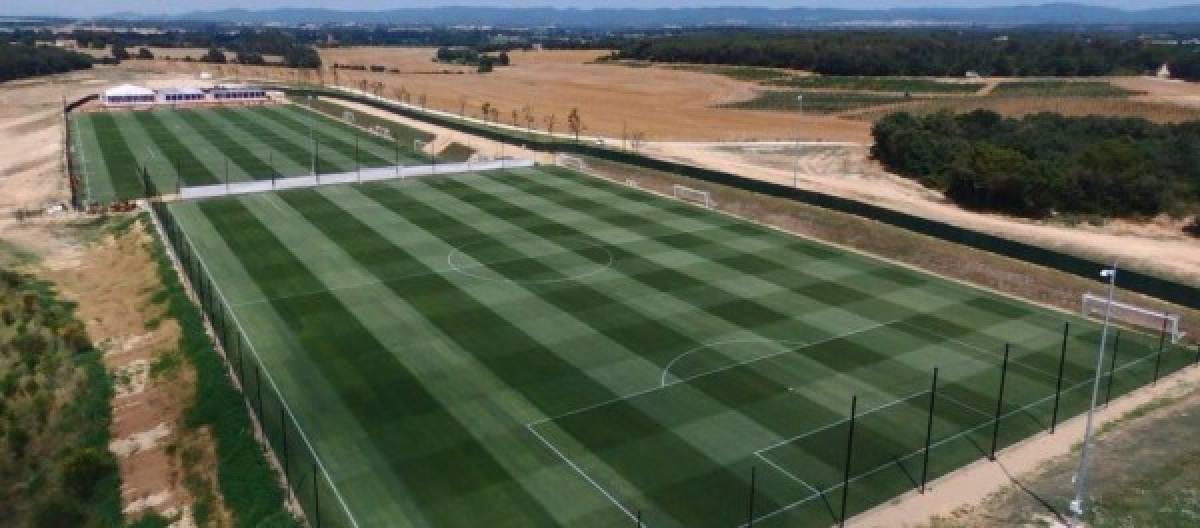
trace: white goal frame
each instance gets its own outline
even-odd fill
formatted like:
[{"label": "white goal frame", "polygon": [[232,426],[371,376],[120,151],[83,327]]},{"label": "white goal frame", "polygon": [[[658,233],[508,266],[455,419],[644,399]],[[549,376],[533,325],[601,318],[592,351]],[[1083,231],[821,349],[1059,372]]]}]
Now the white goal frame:
[{"label": "white goal frame", "polygon": [[580,158],[563,154],[558,155],[558,165],[562,166],[562,167],[579,171],[587,171],[587,164]]},{"label": "white goal frame", "polygon": [[711,209],[715,206],[715,202],[711,199],[711,194],[707,191],[702,190],[689,187],[678,184],[674,184],[672,187],[673,196],[677,199],[684,201],[690,201],[702,205],[706,208]]},{"label": "white goal frame", "polygon": [[[1180,330],[1180,314],[1173,314],[1154,310],[1113,300],[1111,315],[1112,319],[1156,331],[1165,331],[1172,343],[1178,343],[1186,334]],[[1090,293],[1083,293],[1081,300],[1081,312],[1083,316],[1103,317],[1108,298]]]}]

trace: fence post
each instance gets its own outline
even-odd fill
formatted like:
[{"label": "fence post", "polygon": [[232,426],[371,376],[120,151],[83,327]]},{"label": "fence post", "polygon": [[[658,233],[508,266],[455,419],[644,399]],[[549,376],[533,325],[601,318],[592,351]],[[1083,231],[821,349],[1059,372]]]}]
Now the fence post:
[{"label": "fence post", "polygon": [[261,380],[261,373],[260,368],[256,362],[255,365],[256,393],[258,403],[258,411],[257,416],[262,421],[264,437],[267,433],[265,423],[265,419],[263,416],[263,406],[261,394],[261,389],[262,385]]},{"label": "fence post", "polygon": [[245,388],[244,363],[244,351],[241,346],[241,340],[239,337],[238,342],[238,367],[237,371],[239,384],[244,394]]},{"label": "fence post", "polygon": [[927,476],[929,462],[935,411],[935,405],[939,370],[936,366],[933,370],[933,374],[930,392],[930,398],[927,425],[927,432],[924,451],[920,487],[920,493],[924,494],[926,490]]},{"label": "fence post", "polygon": [[315,524],[317,528],[320,528],[321,524],[319,493],[319,476],[317,463],[314,461],[312,465],[314,494],[314,512]]},{"label": "fence post", "polygon": [[1002,410],[1003,406],[1007,366],[1010,354],[1010,344],[1006,343],[1002,368],[1001,377],[994,421],[991,450],[989,460],[995,461],[998,442],[998,436]]},{"label": "fence post", "polygon": [[[756,466],[751,466],[751,475],[749,503],[748,508],[747,525],[749,528],[753,528],[754,522],[754,511],[756,487]],[[639,526],[640,524],[640,518],[639,520]]]},{"label": "fence post", "polygon": [[1052,435],[1055,432],[1059,410],[1062,384],[1064,372],[1070,322],[1064,322],[1063,337],[1060,354],[1054,402],[1052,413],[1052,418],[1049,431]]},{"label": "fence post", "polygon": [[1106,385],[1106,393],[1104,406],[1107,407],[1109,405],[1111,398],[1111,391],[1115,374],[1115,367],[1119,350],[1120,336],[1121,334],[1119,329],[1115,331],[1114,338],[1114,343],[1112,356],[1110,364],[1110,369]]},{"label": "fence post", "polygon": [[1165,344],[1165,340],[1167,325],[1167,321],[1164,317],[1160,333],[1160,337],[1157,351],[1155,361],[1152,385],[1156,385],[1160,370],[1161,359]]},{"label": "fence post", "polygon": [[847,449],[845,459],[843,482],[843,493],[840,510],[839,525],[841,528],[845,528],[847,507],[849,491],[849,479],[851,470],[853,442],[856,414],[857,398],[855,394],[852,398],[849,425],[847,439]]},{"label": "fence post", "polygon": [[286,413],[283,405],[280,405],[281,441],[282,445],[283,465],[285,481],[289,480],[289,457],[286,430]]}]

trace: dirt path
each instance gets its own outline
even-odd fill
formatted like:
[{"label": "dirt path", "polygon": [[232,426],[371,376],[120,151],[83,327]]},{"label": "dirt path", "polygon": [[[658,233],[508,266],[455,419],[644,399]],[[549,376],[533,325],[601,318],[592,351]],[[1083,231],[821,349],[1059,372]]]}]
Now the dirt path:
[{"label": "dirt path", "polygon": [[[1059,525],[1059,515],[1066,516],[1068,512],[1049,510],[1045,501],[1052,497],[1056,503],[1070,496],[1071,479],[1078,461],[1078,445],[1083,435],[1086,417],[1081,415],[1061,424],[1054,434],[1042,433],[1000,453],[996,462],[982,460],[932,483],[925,495],[910,492],[884,505],[852,519],[851,526],[870,527],[945,526],[979,527]],[[1106,472],[1117,474],[1126,473],[1142,454],[1159,454],[1140,445],[1138,429],[1155,428],[1154,422],[1177,410],[1171,408],[1153,409],[1163,403],[1183,398],[1182,405],[1200,408],[1200,368],[1190,367],[1155,386],[1144,388],[1117,400],[1096,413],[1098,438],[1093,476],[1093,491],[1105,489]],[[1133,422],[1107,432],[1105,425],[1132,417]],[[1126,444],[1124,453],[1116,452],[1115,445]]]},{"label": "dirt path", "polygon": [[[64,172],[62,101],[93,92],[109,82],[128,77],[128,72],[100,69],[0,86],[0,132],[6,140],[0,143],[0,241],[34,257],[29,271],[54,283],[64,298],[78,303],[78,313],[94,343],[105,352],[104,362],[114,379],[113,418],[110,449],[117,457],[122,483],[122,508],[128,520],[150,510],[176,519],[174,526],[194,526],[191,509],[197,491],[216,497],[215,444],[206,431],[182,429],[184,411],[191,403],[194,392],[194,372],[178,350],[179,330],[173,319],[164,318],[164,309],[153,297],[161,288],[156,263],[146,249],[149,237],[131,217],[109,221],[62,212],[17,223],[12,213],[16,209],[43,209],[46,205],[70,200]],[[208,517],[219,526],[230,524],[218,498]],[[131,226],[116,237],[106,229],[115,222]]]}]

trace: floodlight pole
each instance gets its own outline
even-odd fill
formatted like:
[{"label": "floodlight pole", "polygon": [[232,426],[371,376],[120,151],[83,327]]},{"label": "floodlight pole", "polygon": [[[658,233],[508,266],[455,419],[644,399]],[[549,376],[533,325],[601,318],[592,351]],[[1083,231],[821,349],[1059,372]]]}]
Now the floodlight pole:
[{"label": "floodlight pole", "polygon": [[[794,161],[793,172],[793,186],[798,189],[798,171],[801,153],[801,134],[798,129],[796,140],[796,157]],[[803,95],[797,95],[797,97],[799,112],[800,129],[802,129],[803,109]]]},{"label": "floodlight pole", "polygon": [[1105,355],[1106,341],[1111,315],[1111,310],[1115,289],[1115,281],[1117,274],[1117,263],[1115,260],[1112,267],[1101,271],[1101,276],[1109,280],[1108,302],[1105,308],[1105,314],[1096,366],[1090,407],[1088,411],[1078,470],[1075,482],[1075,497],[1070,503],[1070,510],[1076,516],[1081,518],[1085,511],[1088,471],[1088,459],[1093,433],[1095,409],[1100,389],[1101,377]]}]

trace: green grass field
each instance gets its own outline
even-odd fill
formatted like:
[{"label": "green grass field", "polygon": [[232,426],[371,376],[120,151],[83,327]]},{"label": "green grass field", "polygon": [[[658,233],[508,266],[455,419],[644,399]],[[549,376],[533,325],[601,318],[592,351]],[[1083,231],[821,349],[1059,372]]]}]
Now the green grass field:
[{"label": "green grass field", "polygon": [[415,151],[411,139],[396,142],[353,128],[327,116],[290,105],[271,106],[99,112],[75,115],[71,120],[76,168],[84,184],[85,201],[103,203],[143,196],[143,190],[138,171],[144,165],[157,186],[165,192],[173,192],[177,185],[202,185],[306,175],[312,172],[314,145],[308,129],[311,125],[316,140],[317,170],[323,174],[353,171],[358,161],[362,168],[429,163],[428,157]]},{"label": "green grass field", "polygon": [[[754,99],[722,105],[729,108],[781,111],[802,111],[810,113],[825,114],[900,102],[911,101],[911,97],[864,92],[835,92],[772,90],[760,92]],[[797,100],[797,96],[803,96],[803,102]]]},{"label": "green grass field", "polygon": [[[853,515],[915,487],[922,469],[932,370],[940,368],[928,474],[936,477],[978,459],[990,449],[1005,343],[1011,344],[997,439],[1002,448],[1049,426],[1066,324],[1062,417],[1079,413],[1088,397],[1099,329],[1092,323],[681,203],[558,169],[533,168],[318,188],[171,203],[168,209],[213,278],[224,304],[311,442],[357,526],[519,527],[534,526],[606,527],[631,525],[638,511],[646,527],[735,528],[753,517],[761,527],[829,526],[839,515],[851,398],[858,397],[847,509]],[[1150,381],[1157,341],[1129,331],[1121,337],[1114,396]],[[328,490],[320,498],[321,526],[349,526]],[[1169,346],[1162,356],[1163,374],[1186,364],[1192,357]],[[311,473],[292,467],[297,496],[310,496]],[[274,438],[277,408],[266,407],[268,434]],[[250,365],[234,352],[239,374],[250,380]],[[749,513],[752,470],[756,492]],[[290,432],[292,454],[301,448]]]},{"label": "green grass field", "polygon": [[932,79],[889,77],[827,76],[810,76],[776,80],[771,81],[766,84],[796,88],[818,88],[869,91],[922,93],[946,93],[969,94],[980,90],[984,84],[976,82],[945,82]]},{"label": "green grass field", "polygon": [[1113,97],[1134,95],[1134,92],[1116,86],[1106,81],[1073,81],[1035,80],[1033,81],[1009,81],[998,84],[991,95],[998,97]]}]

